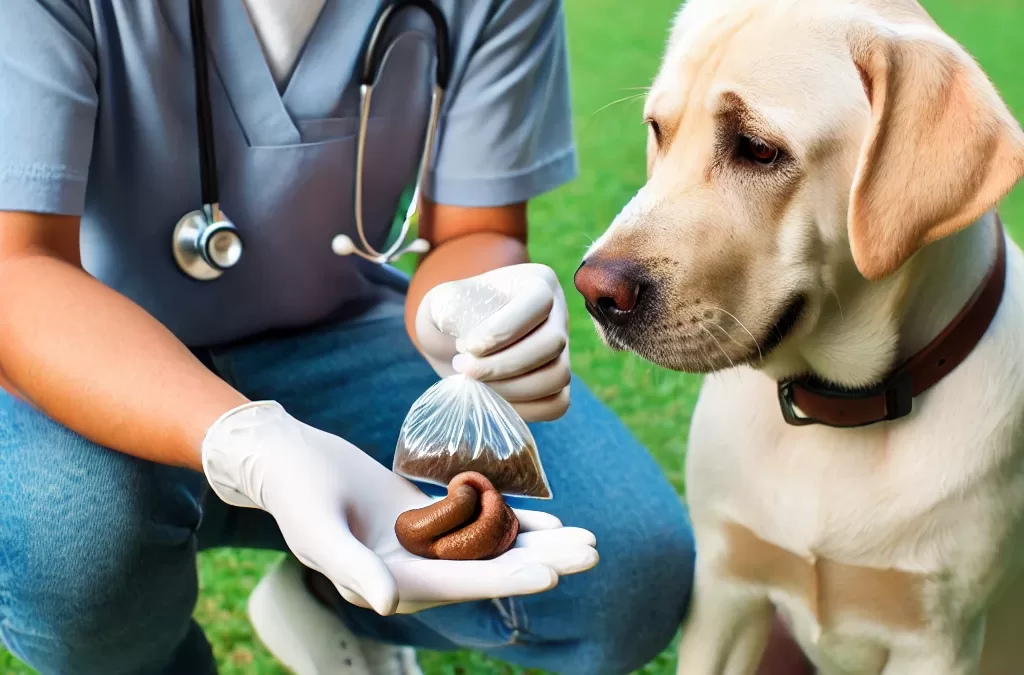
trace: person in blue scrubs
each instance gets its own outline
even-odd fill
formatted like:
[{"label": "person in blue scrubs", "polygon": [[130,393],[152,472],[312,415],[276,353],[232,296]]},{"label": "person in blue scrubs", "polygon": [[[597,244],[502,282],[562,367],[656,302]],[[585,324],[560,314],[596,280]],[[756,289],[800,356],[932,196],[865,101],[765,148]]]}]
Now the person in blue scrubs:
[{"label": "person in blue scrubs", "polygon": [[[389,644],[439,649],[473,648],[520,665],[579,674],[625,673],[646,663],[670,642],[688,606],[694,551],[686,511],[657,466],[620,422],[569,372],[564,295],[550,269],[527,262],[527,202],[575,177],[563,10],[557,0],[439,0],[452,34],[452,78],[442,115],[435,162],[423,185],[419,231],[433,246],[409,281],[393,269],[330,251],[335,234],[355,235],[352,213],[359,54],[382,3],[351,0],[205,0],[220,202],[245,239],[241,262],[214,281],[195,281],[179,271],[170,252],[176,220],[200,204],[193,69],[185,0],[5,0],[0,6],[0,504],[0,638],[7,649],[42,674],[199,674],[216,672],[208,642],[194,621],[197,551],[222,546],[267,548],[294,553],[258,589],[262,611],[256,627],[274,651],[299,673],[414,673],[417,666]],[[441,376],[458,371],[485,378],[530,421],[555,497],[549,502],[514,500],[526,531],[518,548],[496,560],[464,563],[417,560],[396,550],[395,515],[429,498],[389,470],[398,430],[412,402]],[[379,76],[368,128],[364,207],[369,239],[382,248],[403,191],[414,179],[429,107],[434,55],[431,24],[418,12],[403,12]],[[473,312],[480,280],[532,292],[538,303],[458,345],[438,329],[435,304],[458,298],[460,312]]]}]

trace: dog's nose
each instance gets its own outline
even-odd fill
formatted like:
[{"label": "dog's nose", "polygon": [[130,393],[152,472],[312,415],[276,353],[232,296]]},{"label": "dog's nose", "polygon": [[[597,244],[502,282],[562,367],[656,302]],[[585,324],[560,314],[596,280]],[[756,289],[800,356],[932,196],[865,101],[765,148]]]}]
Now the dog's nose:
[{"label": "dog's nose", "polygon": [[574,283],[577,289],[585,298],[588,309],[595,318],[617,324],[623,324],[636,307],[642,288],[641,284],[642,270],[637,264],[628,261],[617,259],[593,259],[584,261],[574,276]]}]

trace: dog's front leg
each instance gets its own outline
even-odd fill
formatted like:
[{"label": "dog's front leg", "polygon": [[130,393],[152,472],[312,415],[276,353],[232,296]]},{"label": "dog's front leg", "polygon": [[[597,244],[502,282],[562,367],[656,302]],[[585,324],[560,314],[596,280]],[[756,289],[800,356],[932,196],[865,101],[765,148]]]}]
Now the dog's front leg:
[{"label": "dog's front leg", "polygon": [[952,636],[943,635],[909,646],[893,650],[882,675],[981,675],[981,661],[984,639],[984,618],[980,618],[971,628],[964,639],[958,640]]},{"label": "dog's front leg", "polygon": [[753,675],[757,669],[772,627],[773,608],[769,600],[762,592],[736,583],[716,575],[711,565],[703,565],[698,551],[693,595],[688,615],[684,625],[678,653],[677,675]]}]

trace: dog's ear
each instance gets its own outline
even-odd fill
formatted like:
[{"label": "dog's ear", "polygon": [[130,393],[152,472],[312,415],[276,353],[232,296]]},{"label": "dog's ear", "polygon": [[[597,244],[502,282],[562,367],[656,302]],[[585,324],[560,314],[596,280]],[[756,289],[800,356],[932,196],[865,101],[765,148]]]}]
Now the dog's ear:
[{"label": "dog's ear", "polygon": [[1010,191],[1024,173],[1024,133],[981,68],[959,45],[932,26],[882,25],[861,25],[850,31],[851,52],[870,103],[872,118],[860,154],[850,197],[847,228],[855,264],[865,278],[876,281],[892,273],[923,246],[961,230],[973,223]]}]

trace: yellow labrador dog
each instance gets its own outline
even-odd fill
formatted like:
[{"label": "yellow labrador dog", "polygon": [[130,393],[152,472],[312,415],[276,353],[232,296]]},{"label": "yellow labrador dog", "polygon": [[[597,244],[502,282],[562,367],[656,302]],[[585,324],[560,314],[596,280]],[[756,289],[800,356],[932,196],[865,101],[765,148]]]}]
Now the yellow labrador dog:
[{"label": "yellow labrador dog", "polygon": [[606,342],[668,368],[708,374],[694,413],[686,472],[698,553],[694,597],[678,652],[681,675],[749,675],[755,671],[776,610],[823,675],[1014,675],[1024,670],[1024,256],[1003,231],[994,208],[1024,174],[1024,133],[976,62],[912,0],[691,0],[679,14],[644,113],[648,128],[648,181],[590,250],[575,279]]}]

